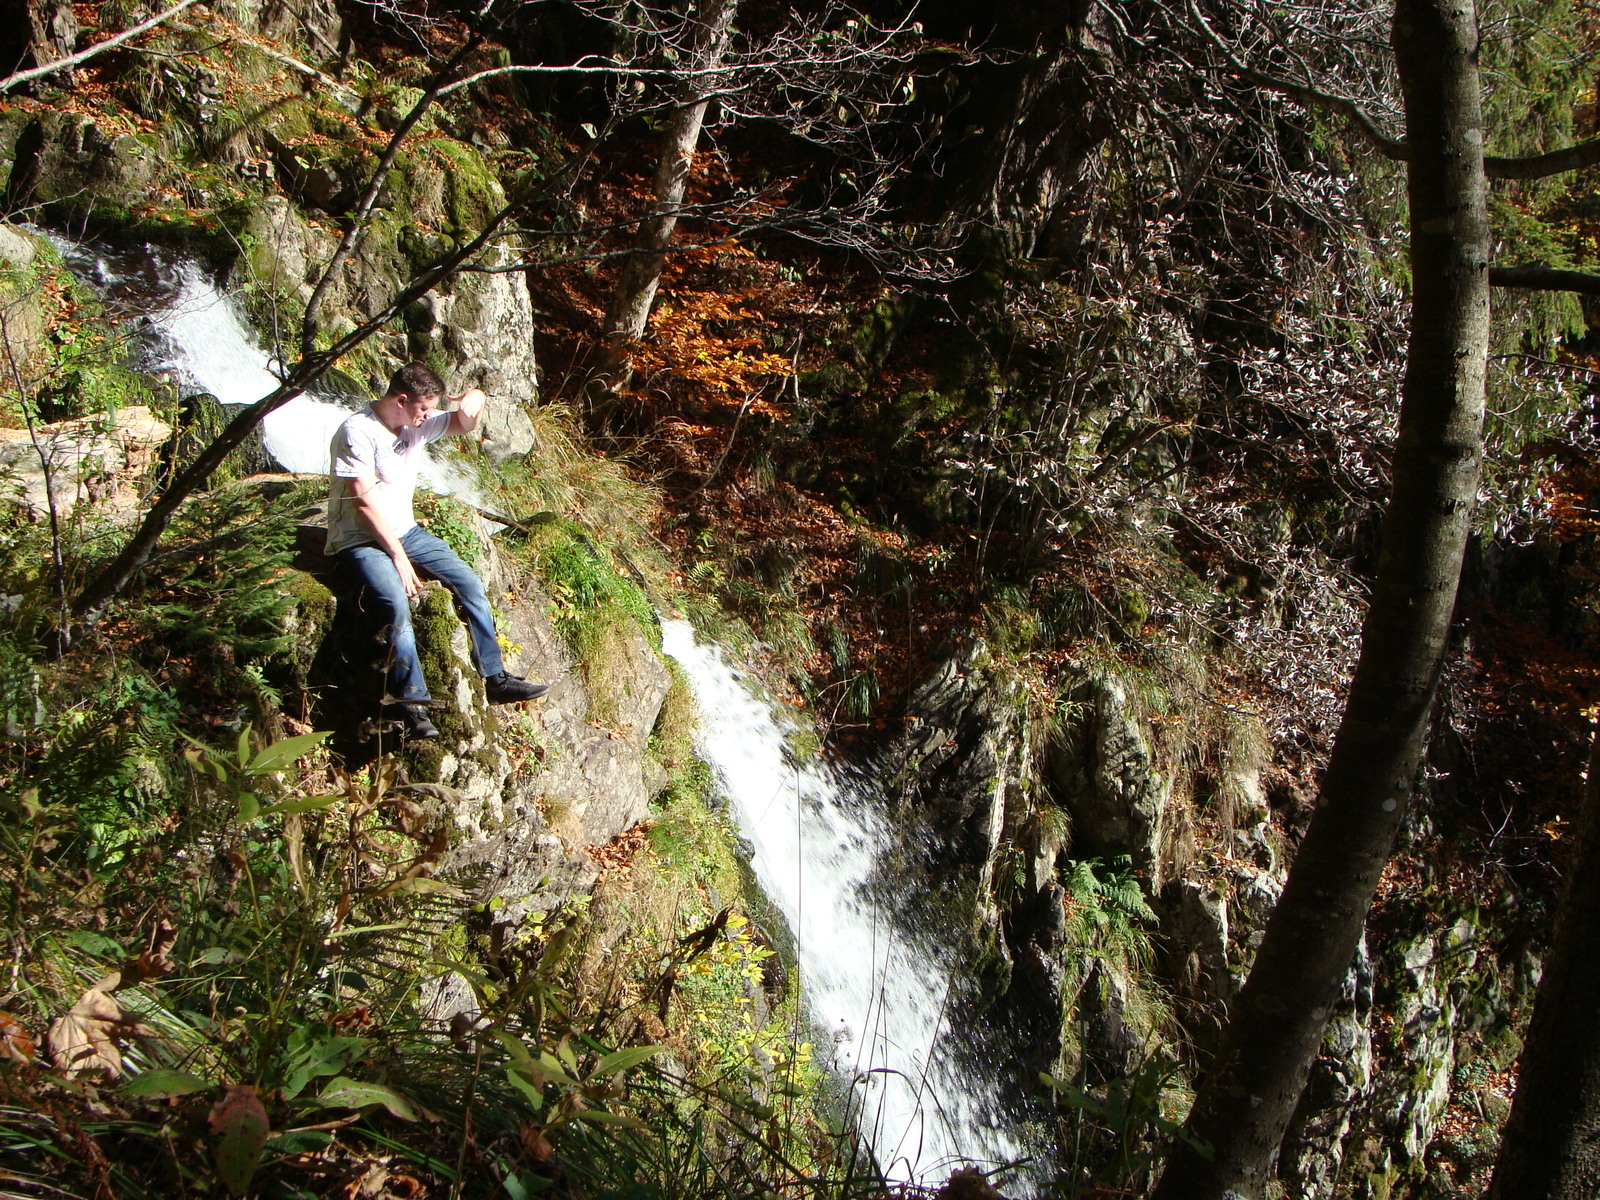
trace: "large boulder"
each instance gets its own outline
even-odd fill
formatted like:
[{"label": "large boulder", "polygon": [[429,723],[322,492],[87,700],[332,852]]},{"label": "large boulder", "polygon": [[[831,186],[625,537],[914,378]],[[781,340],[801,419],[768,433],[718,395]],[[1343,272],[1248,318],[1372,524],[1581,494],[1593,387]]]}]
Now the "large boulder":
[{"label": "large boulder", "polygon": [[1072,816],[1072,849],[1075,857],[1129,856],[1134,868],[1156,878],[1160,873],[1160,846],[1171,783],[1157,768],[1148,737],[1122,680],[1106,671],[1088,673],[1069,693],[1068,700],[1078,719],[1066,722],[1047,748],[1044,769],[1046,785],[1056,802]]},{"label": "large boulder", "polygon": [[[537,581],[500,555],[480,525],[484,554],[478,566],[494,605],[509,670],[548,682],[551,690],[539,700],[512,706],[489,706],[471,661],[467,634],[443,588],[430,584],[414,611],[419,649],[435,701],[439,739],[405,746],[400,755],[409,782],[439,790],[452,847],[439,869],[475,871],[497,922],[515,923],[530,914],[548,912],[590,889],[600,872],[590,852],[643,820],[661,776],[649,754],[649,739],[672,678],[641,627],[617,628],[605,666],[605,723],[595,720],[595,697],[550,618],[551,604]],[[322,645],[311,682],[317,693],[313,714],[319,727],[339,730],[338,744],[349,750],[363,737],[394,738],[378,718],[381,649],[376,632],[347,604],[341,604]],[[301,562],[340,593],[345,586],[318,555],[319,527],[303,528]],[[367,741],[367,753],[383,747]]]},{"label": "large boulder", "polygon": [[[364,359],[374,387],[381,387],[386,372],[409,360],[451,363],[445,382],[454,393],[479,386],[490,399],[478,441],[493,462],[526,453],[533,445],[533,426],[526,410],[536,401],[539,382],[532,303],[525,278],[516,270],[460,274],[409,306],[404,314],[405,332],[377,335]],[[310,222],[286,196],[270,195],[253,208],[246,220],[245,253],[234,263],[232,284],[260,289],[298,306],[306,302],[334,250],[334,239]],[[387,221],[345,268],[331,291],[327,310],[329,322],[351,324],[384,308],[414,272],[446,247],[426,239],[397,234]],[[511,250],[497,249],[487,253],[488,264],[500,267],[513,260]]]},{"label": "large boulder", "polygon": [[131,516],[143,497],[143,487],[172,431],[147,408],[134,406],[119,410],[114,416],[83,418],[37,426],[33,430],[0,428],[0,475],[10,478],[11,486],[0,497],[20,503],[39,519],[47,516],[53,507],[57,517],[71,511],[79,502],[94,502],[99,512],[114,518]]}]

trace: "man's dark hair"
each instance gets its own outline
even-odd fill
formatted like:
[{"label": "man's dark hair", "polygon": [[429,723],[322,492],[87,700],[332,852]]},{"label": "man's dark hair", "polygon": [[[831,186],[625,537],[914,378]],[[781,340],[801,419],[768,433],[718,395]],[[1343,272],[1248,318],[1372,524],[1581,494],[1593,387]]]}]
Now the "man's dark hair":
[{"label": "man's dark hair", "polygon": [[443,398],[446,394],[445,384],[436,373],[422,363],[410,363],[398,370],[393,376],[388,386],[388,394],[392,396],[406,395],[414,399],[429,397]]}]

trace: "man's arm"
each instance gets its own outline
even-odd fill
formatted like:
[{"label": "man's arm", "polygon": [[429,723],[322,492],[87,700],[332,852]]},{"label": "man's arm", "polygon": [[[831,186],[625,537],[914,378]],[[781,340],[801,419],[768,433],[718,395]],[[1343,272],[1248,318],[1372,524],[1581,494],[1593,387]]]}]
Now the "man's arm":
[{"label": "man's arm", "polygon": [[407,596],[415,596],[421,591],[422,583],[403,547],[393,533],[380,508],[376,504],[372,493],[378,482],[370,478],[355,477],[347,479],[351,500],[360,519],[372,532],[377,543],[390,557],[394,563]]},{"label": "man's arm", "polygon": [[450,414],[450,423],[447,434],[463,434],[475,431],[480,424],[487,397],[480,389],[474,388],[454,399],[456,406]]}]

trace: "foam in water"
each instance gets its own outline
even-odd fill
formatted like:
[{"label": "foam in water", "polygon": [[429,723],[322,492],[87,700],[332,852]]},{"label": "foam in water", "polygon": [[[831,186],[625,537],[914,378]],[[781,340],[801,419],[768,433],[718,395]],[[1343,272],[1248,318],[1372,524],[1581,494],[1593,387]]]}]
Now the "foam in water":
[{"label": "foam in water", "polygon": [[[212,393],[224,405],[241,406],[255,403],[278,387],[280,381],[272,371],[273,360],[261,347],[234,305],[192,259],[173,262],[154,249],[121,252],[101,251],[48,234],[75,272],[104,292],[121,293],[121,308],[141,315],[157,336],[151,365],[173,371],[190,389]],[[304,474],[326,474],[330,471],[329,444],[333,434],[350,413],[350,408],[308,392],[292,399],[265,417],[261,428],[267,452],[286,470]],[[455,463],[431,457],[422,472],[422,481],[434,491],[476,501],[478,494],[468,474]]]},{"label": "foam in water", "polygon": [[743,836],[754,846],[753,867],[763,888],[787,919],[795,936],[805,1002],[815,1024],[835,1042],[835,1066],[855,1087],[859,1124],[887,1176],[904,1181],[935,1180],[964,1161],[1011,1162],[1023,1156],[1014,1140],[982,1117],[985,1083],[950,1062],[945,1041],[953,955],[944,957],[899,930],[865,887],[891,840],[871,796],[860,795],[860,785],[822,763],[795,765],[787,751],[787,729],[718,648],[699,644],[687,623],[671,619],[662,623],[664,650],[684,666],[701,712],[697,748],[716,770]]}]

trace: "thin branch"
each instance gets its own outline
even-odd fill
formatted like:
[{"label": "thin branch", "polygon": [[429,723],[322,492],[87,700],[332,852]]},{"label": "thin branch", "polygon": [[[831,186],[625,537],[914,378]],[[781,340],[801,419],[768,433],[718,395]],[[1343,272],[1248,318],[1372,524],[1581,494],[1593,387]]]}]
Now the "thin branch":
[{"label": "thin branch", "polygon": [[1539,155],[1515,158],[1485,155],[1484,162],[1485,173],[1489,178],[1529,180],[1541,178],[1600,164],[1600,138],[1595,138],[1558,150]]},{"label": "thin branch", "polygon": [[1490,266],[1489,271],[1489,284],[1493,287],[1550,291],[1563,291],[1591,295],[1600,295],[1600,275],[1535,266],[1516,266],[1508,267]]},{"label": "thin branch", "polygon": [[194,4],[197,0],[181,0],[177,4],[157,15],[123,32],[65,58],[10,75],[0,80],[0,92],[5,92],[18,85],[59,71],[72,68],[135,37],[156,27]]},{"label": "thin branch", "polygon": [[24,417],[32,446],[39,460],[44,481],[45,497],[51,532],[51,547],[55,589],[60,613],[64,621],[68,607],[59,513],[54,491],[55,474],[52,456],[42,445],[34,421],[31,401],[14,352],[8,322],[4,316],[0,316],[0,338],[4,343],[5,359],[17,391],[19,407]]},{"label": "thin branch", "polygon": [[1189,13],[1207,40],[1224,56],[1231,70],[1247,81],[1281,93],[1307,104],[1326,108],[1345,118],[1382,154],[1398,161],[1408,161],[1409,150],[1404,141],[1387,135],[1365,109],[1348,97],[1326,92],[1305,83],[1280,77],[1260,70],[1241,60],[1230,45],[1214,31],[1194,1],[1190,0]]}]

